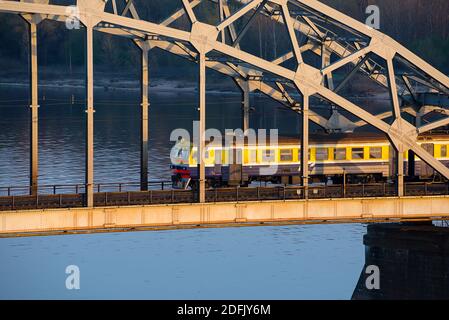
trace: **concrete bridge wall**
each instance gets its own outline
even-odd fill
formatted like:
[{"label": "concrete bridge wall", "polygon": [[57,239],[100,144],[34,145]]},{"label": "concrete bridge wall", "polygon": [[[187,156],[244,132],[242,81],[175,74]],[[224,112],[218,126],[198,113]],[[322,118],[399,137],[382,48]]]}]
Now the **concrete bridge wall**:
[{"label": "concrete bridge wall", "polygon": [[93,232],[116,231],[151,228],[157,229],[172,228],[186,228],[210,226],[226,226],[249,225],[268,223],[284,224],[299,223],[369,222],[374,221],[420,219],[449,219],[449,196],[433,196],[435,197],[369,198],[269,201],[249,202],[205,203],[160,205],[82,208],[64,209],[48,209],[17,211],[7,211],[0,213],[0,236],[29,235],[33,233],[78,232]]}]

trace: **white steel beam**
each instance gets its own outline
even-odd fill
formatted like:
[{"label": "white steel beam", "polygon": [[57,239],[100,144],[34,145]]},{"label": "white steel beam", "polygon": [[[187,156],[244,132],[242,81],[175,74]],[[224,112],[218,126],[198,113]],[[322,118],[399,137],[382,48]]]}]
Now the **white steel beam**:
[{"label": "white steel beam", "polygon": [[[168,26],[175,21],[181,17],[185,15],[186,11],[185,9],[180,9],[177,11],[169,17],[162,22],[161,21],[161,25],[166,26]],[[190,7],[192,10],[198,5],[204,1],[202,0],[192,0],[194,1],[190,2]]]},{"label": "white steel beam", "polygon": [[421,134],[434,129],[444,126],[449,124],[449,117],[447,117],[442,119],[441,119],[427,124],[419,127],[418,129],[418,133]]},{"label": "white steel beam", "polygon": [[298,65],[302,63],[303,61],[301,52],[292,21],[287,4],[287,2],[283,2],[281,5],[281,9],[282,13],[288,32],[293,49],[294,54],[296,58]]},{"label": "white steel beam", "polygon": [[38,97],[38,63],[37,40],[37,23],[32,20],[29,23],[29,38],[30,70],[31,103],[30,108],[31,113],[30,148],[30,194],[35,196],[38,192],[38,164],[39,160],[38,149],[38,110],[39,106]]},{"label": "white steel beam", "polygon": [[189,1],[190,0],[182,0],[185,11],[186,12],[191,23],[193,24],[198,21],[194,13],[191,5]]},{"label": "white steel beam", "polygon": [[371,47],[369,46],[365,48],[364,48],[353,53],[352,54],[345,57],[322,69],[321,71],[323,75],[327,75],[349,63],[351,63],[357,60],[371,51]]},{"label": "white steel beam", "polygon": [[[225,28],[232,24],[248,12],[257,6],[263,1],[261,0],[253,0],[228,18],[223,21],[217,26],[217,30],[221,31]],[[182,0],[185,1],[187,0]]]},{"label": "white steel beam", "polygon": [[205,139],[206,117],[206,57],[204,53],[200,52],[198,56],[199,76],[199,131],[198,162],[199,192],[199,202],[204,204],[206,197],[206,185],[205,164],[204,160],[205,146]]},{"label": "white steel beam", "polygon": [[144,42],[139,45],[141,49],[141,96],[142,94],[141,103],[141,144],[140,183],[141,191],[145,191],[148,190],[148,165],[149,131],[149,101],[148,97],[149,83],[149,59],[148,55],[149,51],[149,47],[147,43]]},{"label": "white steel beam", "polygon": [[400,118],[401,116],[401,112],[399,102],[397,87],[395,73],[393,63],[393,59],[391,58],[392,59],[387,59],[388,79],[389,83],[389,91],[392,102],[394,114],[396,118]]},{"label": "white steel beam", "polygon": [[93,83],[93,24],[89,21],[85,24],[86,28],[86,86],[87,84],[86,93],[87,102],[86,117],[86,158],[85,163],[86,167],[85,176],[85,185],[86,207],[94,207],[94,117],[93,94],[94,94]]},{"label": "white steel beam", "polygon": [[305,198],[308,199],[308,190],[309,168],[309,109],[309,97],[308,93],[303,93],[302,118],[302,124],[301,147],[301,164],[302,184],[304,188]]},{"label": "white steel beam", "polygon": [[[232,45],[235,47],[240,41],[246,33],[251,25],[254,19],[257,15],[262,9],[267,2],[269,0],[262,0],[262,1],[253,13],[252,15],[246,23],[245,25],[240,32],[235,40]],[[223,29],[222,32],[224,31]]]}]

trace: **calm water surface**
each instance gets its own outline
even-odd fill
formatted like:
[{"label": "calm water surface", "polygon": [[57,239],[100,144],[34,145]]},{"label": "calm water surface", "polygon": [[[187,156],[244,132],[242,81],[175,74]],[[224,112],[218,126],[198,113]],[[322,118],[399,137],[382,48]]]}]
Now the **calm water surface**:
[{"label": "calm water surface", "polygon": [[[366,230],[364,225],[355,224],[190,230],[79,235],[9,239],[0,239],[0,298],[88,298],[213,299],[217,298],[244,299],[350,299],[364,263],[364,249],[362,238]],[[84,105],[75,102],[83,100],[83,89],[41,90],[40,113],[40,184],[84,183]],[[139,93],[135,92],[97,90],[95,97],[95,182],[127,182],[139,180]],[[0,86],[0,186],[28,185],[29,149],[28,91],[23,87]],[[192,129],[192,120],[197,118],[195,93],[170,93],[151,94],[150,129],[150,179],[166,179],[169,175],[170,132],[176,128]],[[290,112],[281,110],[272,102],[261,97],[253,97],[252,104],[257,107],[251,115],[252,128],[280,128],[280,134],[293,134],[298,131],[299,118]],[[220,129],[240,127],[240,95],[208,94],[207,126]],[[81,274],[81,290],[68,291],[65,287],[65,267],[74,264],[80,267]],[[70,103],[73,92],[75,104]]]}]

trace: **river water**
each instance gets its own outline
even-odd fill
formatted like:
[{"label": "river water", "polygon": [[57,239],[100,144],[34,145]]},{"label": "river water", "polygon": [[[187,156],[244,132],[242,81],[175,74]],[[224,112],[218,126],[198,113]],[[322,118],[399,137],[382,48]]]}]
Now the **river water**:
[{"label": "river water", "polygon": [[[365,251],[362,240],[367,228],[361,224],[320,225],[163,231],[0,239],[0,299],[16,298],[35,299],[47,298],[204,299],[350,299],[364,264]],[[40,90],[40,120],[39,124],[40,172],[39,181],[40,185],[84,183],[84,120],[83,89],[61,88],[44,88]],[[139,182],[139,95],[137,91],[99,89],[95,93],[95,182]],[[26,186],[29,179],[29,124],[28,89],[23,87],[1,85],[0,90],[0,186]],[[195,92],[172,90],[151,94],[150,120],[150,179],[169,179],[170,132],[177,128],[191,129],[193,120],[197,118]],[[291,135],[299,131],[299,118],[293,113],[278,108],[276,104],[262,97],[252,97],[252,105],[256,107],[251,116],[251,128],[280,128],[280,134]],[[210,93],[207,98],[207,127],[220,129],[240,127],[240,96],[236,94],[224,94]],[[71,264],[80,268],[80,290],[66,290],[66,268]]]}]

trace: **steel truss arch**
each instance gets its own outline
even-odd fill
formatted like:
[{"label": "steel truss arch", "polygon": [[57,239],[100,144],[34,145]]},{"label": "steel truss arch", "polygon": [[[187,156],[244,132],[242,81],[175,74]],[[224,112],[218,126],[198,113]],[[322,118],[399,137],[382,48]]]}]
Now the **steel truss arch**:
[{"label": "steel truss arch", "polygon": [[[106,12],[106,0],[76,0],[80,21],[86,26],[95,30],[129,38],[142,48],[145,43],[145,52],[153,48],[157,48],[201,64],[234,79],[244,93],[259,91],[326,129],[352,130],[367,123],[386,134],[397,151],[399,164],[403,160],[401,154],[410,149],[421,159],[449,180],[449,169],[419,146],[418,135],[449,124],[449,78],[390,37],[316,0],[233,0],[238,8],[233,12],[227,0],[179,0],[179,9],[160,23],[142,20],[132,0],[110,0],[112,12]],[[258,16],[285,27],[284,37],[288,37],[292,50],[270,61],[242,49],[251,23]],[[374,115],[339,94],[342,87],[357,73],[363,74],[369,79],[387,89],[390,94],[391,110]],[[48,4],[49,0],[8,1],[0,0],[0,12],[13,13],[42,20],[47,19],[64,22],[70,16],[66,6]],[[357,123],[342,117],[340,128],[333,121],[308,108],[310,96],[320,97],[360,119]],[[215,25],[200,21],[195,12],[195,7],[204,2],[217,6],[219,22]],[[335,85],[332,74],[344,67],[352,69],[339,84]],[[308,51],[323,58],[320,66],[305,62],[303,55]],[[185,15],[190,23],[190,31],[182,30],[171,25]],[[420,118],[432,112],[438,112],[442,116],[423,125]],[[208,56],[212,51],[224,57],[224,61],[215,60]],[[402,116],[405,112],[417,120],[412,124]],[[398,169],[398,181],[403,179],[403,169]],[[285,65],[292,59],[296,68]],[[393,118],[392,124],[383,120],[389,117]],[[275,80],[269,79],[268,75],[275,76]]]}]

